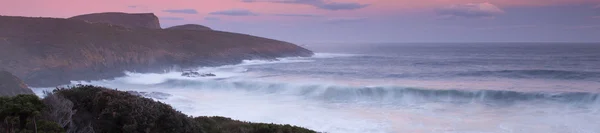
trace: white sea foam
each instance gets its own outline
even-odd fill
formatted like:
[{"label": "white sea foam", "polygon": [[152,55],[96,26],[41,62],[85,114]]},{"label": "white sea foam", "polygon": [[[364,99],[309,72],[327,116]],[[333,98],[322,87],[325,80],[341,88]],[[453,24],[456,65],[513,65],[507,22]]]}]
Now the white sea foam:
[{"label": "white sea foam", "polygon": [[[271,61],[245,61],[241,64],[216,67],[204,67],[193,70],[202,73],[215,73],[217,77],[183,77],[180,72],[170,72],[158,74],[144,74],[127,72],[125,77],[121,77],[114,80],[105,80],[86,82],[77,81],[72,83],[91,84],[126,90],[144,91],[148,92],[157,91],[174,95],[162,101],[189,115],[198,116],[223,116],[246,121],[297,125],[324,132],[337,133],[383,133],[406,132],[435,133],[528,133],[533,132],[556,133],[594,133],[600,130],[600,103],[598,94],[578,93],[542,93],[506,91],[429,90],[425,88],[404,87],[376,84],[365,86],[359,86],[323,79],[303,79],[304,77],[292,80],[288,77],[258,78],[262,73],[249,72],[247,66],[281,63],[297,63],[312,62],[320,58],[335,58],[357,56],[342,54],[317,54],[312,58],[287,58]],[[47,90],[51,88],[38,88],[35,92],[41,96],[41,90]]]},{"label": "white sea foam", "polygon": [[275,60],[243,60],[241,64],[236,65],[234,66],[239,66],[256,65],[275,64],[280,63],[295,63],[308,62],[312,62],[315,60],[309,60],[305,58],[301,57],[291,57],[287,58],[279,58]]},{"label": "white sea foam", "polygon": [[[592,133],[599,130],[600,109],[587,106],[588,104],[571,105],[551,101],[525,100],[521,102],[512,102],[509,97],[499,104],[495,104],[491,101],[476,101],[486,97],[478,96],[470,97],[477,102],[461,102],[466,94],[435,93],[419,92],[409,92],[401,97],[397,97],[400,92],[390,88],[378,88],[378,86],[371,86],[364,89],[354,88],[332,84],[322,84],[314,82],[290,83],[274,81],[261,81],[237,79],[225,80],[180,80],[155,84],[130,82],[122,78],[111,81],[94,81],[89,83],[93,84],[126,90],[147,91],[158,91],[171,94],[174,96],[162,101],[189,115],[200,116],[223,116],[246,121],[288,124],[298,125],[319,131],[335,133],[362,133],[421,132],[427,133],[450,132],[481,132],[485,133],[508,132],[515,132],[519,133],[532,132],[562,133],[567,132]],[[158,77],[153,74],[146,76],[140,74],[136,77],[142,79]],[[498,94],[491,94],[490,100],[503,100],[495,99],[495,95],[508,93],[499,92]],[[438,99],[427,102],[427,98]],[[389,102],[395,100],[402,101],[399,103]],[[429,97],[430,93],[438,95]]]},{"label": "white sea foam", "polygon": [[335,53],[315,53],[313,57],[312,55],[312,58],[331,58],[346,57],[360,56],[360,54],[351,54]]}]

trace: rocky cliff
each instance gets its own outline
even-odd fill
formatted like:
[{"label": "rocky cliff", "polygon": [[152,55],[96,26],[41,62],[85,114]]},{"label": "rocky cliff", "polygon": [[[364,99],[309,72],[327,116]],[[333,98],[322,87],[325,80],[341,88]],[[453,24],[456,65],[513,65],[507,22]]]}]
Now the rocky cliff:
[{"label": "rocky cliff", "polygon": [[17,77],[6,71],[0,71],[0,96],[15,96],[19,94],[34,94],[32,90],[28,88],[26,84],[21,80]]},{"label": "rocky cliff", "polygon": [[46,87],[66,84],[73,80],[90,80],[107,79],[123,75],[123,71],[150,72],[161,72],[166,68],[170,68],[174,66],[181,67],[212,66],[239,63],[245,59],[273,59],[277,57],[300,56],[312,56],[311,51],[290,43],[264,38],[241,34],[217,31],[175,30],[167,30],[151,28],[139,28],[133,29],[114,24],[98,23],[91,23],[76,19],[40,18],[0,16],[0,68],[9,71],[22,79],[31,86],[38,87]]},{"label": "rocky cliff", "polygon": [[140,28],[157,29],[161,29],[158,17],[151,13],[140,13],[134,14],[114,12],[108,12],[106,13],[95,13],[76,16],[69,18],[70,19],[82,20],[91,23],[103,23],[119,25],[124,27],[131,28]]},{"label": "rocky cliff", "polygon": [[175,30],[195,30],[200,31],[209,30],[213,30],[210,28],[205,26],[194,24],[186,24],[184,25],[175,26],[171,27],[170,27],[166,29]]}]

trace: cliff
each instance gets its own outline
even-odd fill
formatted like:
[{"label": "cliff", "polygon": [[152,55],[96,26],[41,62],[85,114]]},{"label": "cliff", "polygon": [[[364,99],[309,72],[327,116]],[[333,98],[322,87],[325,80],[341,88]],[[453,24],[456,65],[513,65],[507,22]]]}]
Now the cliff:
[{"label": "cliff", "polygon": [[108,79],[123,75],[123,71],[150,72],[163,72],[164,69],[176,66],[181,68],[203,66],[213,66],[238,63],[246,59],[274,59],[278,57],[301,56],[312,56],[311,51],[290,43],[264,38],[241,34],[218,31],[172,30],[145,28],[132,29],[117,25],[102,23],[91,23],[75,19],[43,18],[0,16],[0,65],[0,69],[6,70],[23,79],[28,85],[36,87],[46,87],[67,84],[73,80],[89,80]]},{"label": "cliff", "polygon": [[34,94],[32,90],[28,88],[26,84],[21,80],[15,76],[10,73],[6,71],[0,71],[0,96],[15,96],[19,94]]},{"label": "cliff", "polygon": [[199,31],[212,30],[211,28],[205,26],[194,24],[187,24],[183,25],[176,26],[170,27],[166,29],[175,30],[195,30]]},{"label": "cliff", "polygon": [[151,13],[140,13],[134,14],[114,12],[108,12],[106,13],[95,13],[76,16],[69,18],[70,19],[82,20],[87,22],[94,23],[104,23],[118,25],[129,28],[140,28],[157,29],[161,29],[158,17]]}]

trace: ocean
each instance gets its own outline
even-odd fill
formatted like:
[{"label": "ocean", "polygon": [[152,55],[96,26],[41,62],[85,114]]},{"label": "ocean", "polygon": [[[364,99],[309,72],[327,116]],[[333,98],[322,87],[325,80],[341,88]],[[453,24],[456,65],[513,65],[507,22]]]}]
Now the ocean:
[{"label": "ocean", "polygon": [[[166,73],[145,73],[126,72],[127,76],[114,79],[88,82],[75,80],[72,84],[90,84],[126,90],[167,93],[173,95],[166,99],[156,99],[171,105],[186,114],[196,116],[223,116],[245,121],[296,125],[323,132],[334,133],[600,133],[600,44],[584,43],[362,43],[325,43],[303,45],[316,53],[314,57],[301,57],[281,58],[277,61],[247,60],[240,64],[215,67],[201,67],[194,71],[202,73],[214,73],[216,77],[183,77],[179,71],[166,71]],[[38,95],[45,88],[37,88]]]}]

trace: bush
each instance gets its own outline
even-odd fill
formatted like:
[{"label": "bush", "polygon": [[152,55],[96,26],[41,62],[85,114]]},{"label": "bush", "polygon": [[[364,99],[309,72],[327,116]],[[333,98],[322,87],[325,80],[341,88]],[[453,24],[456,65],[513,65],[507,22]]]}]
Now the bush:
[{"label": "bush", "polygon": [[0,120],[2,120],[2,124],[0,126],[0,130],[8,132],[12,132],[27,133],[31,132],[46,133],[56,133],[63,132],[63,128],[57,124],[53,122],[39,119],[41,117],[38,117],[46,106],[43,103],[37,96],[33,95],[19,95],[12,97],[0,97]]},{"label": "bush", "polygon": [[82,124],[90,123],[95,132],[107,132],[114,133],[125,132],[129,133],[138,132],[162,132],[194,133],[201,132],[200,127],[192,120],[187,116],[175,110],[170,106],[166,104],[154,101],[150,99],[132,95],[128,93],[94,86],[78,86],[71,88],[60,88],[54,91],[55,94],[60,94],[74,103],[74,107],[77,111],[73,117],[73,120],[77,127],[86,126]]},{"label": "bush", "polygon": [[272,124],[243,122],[223,117],[200,117],[192,118],[174,109],[169,105],[149,99],[123,92],[100,87],[85,85],[78,85],[78,86],[67,88],[58,88],[51,93],[46,93],[46,97],[41,101],[36,95],[20,95],[13,97],[0,97],[0,119],[4,122],[0,126],[0,131],[26,133],[32,133],[36,131],[39,133],[92,133],[96,132],[101,133],[216,133],[314,133],[314,131],[296,126]]},{"label": "bush", "polygon": [[315,133],[315,131],[295,126],[287,125],[256,123],[244,122],[230,119],[230,118],[216,116],[210,117],[201,116],[193,119],[200,124],[207,133]]}]

